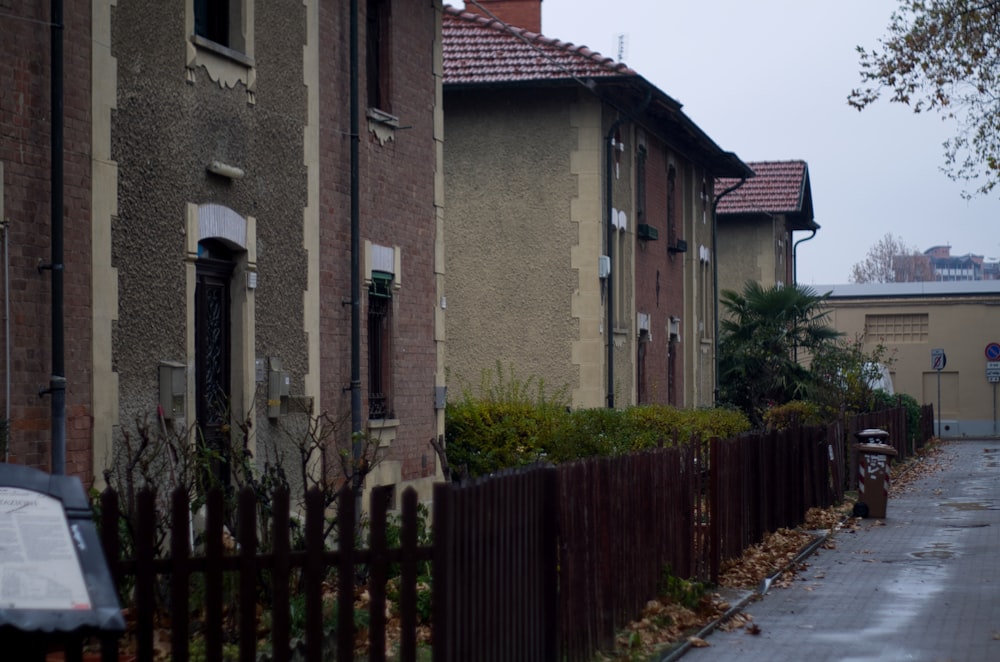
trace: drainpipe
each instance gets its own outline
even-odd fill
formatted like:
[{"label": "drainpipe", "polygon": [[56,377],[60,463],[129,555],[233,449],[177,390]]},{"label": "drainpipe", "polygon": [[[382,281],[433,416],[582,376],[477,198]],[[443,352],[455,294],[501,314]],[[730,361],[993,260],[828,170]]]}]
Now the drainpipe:
[{"label": "drainpipe", "polygon": [[51,263],[42,267],[51,270],[51,324],[52,368],[49,387],[45,392],[51,394],[51,474],[64,476],[66,459],[66,419],[65,406],[66,380],[64,362],[63,278],[64,271],[63,256],[63,207],[64,125],[63,0],[51,0],[51,92]]},{"label": "drainpipe", "polygon": [[360,326],[360,250],[359,135],[359,68],[358,0],[350,0],[350,103],[350,157],[351,291],[351,433],[352,457],[354,461],[353,478],[355,494],[360,495],[360,480],[358,473],[362,450],[361,379],[360,357],[361,351]]},{"label": "drainpipe", "polygon": [[[11,381],[10,369],[11,365],[11,351],[10,347],[11,335],[10,312],[10,296],[9,279],[10,275],[9,258],[9,239],[10,225],[8,221],[0,218],[3,234],[3,261],[4,295],[4,336],[5,358],[5,387],[4,391],[5,399],[4,424],[5,428],[5,453],[4,462],[10,462],[10,447]],[[0,164],[0,180],[2,180],[3,171],[2,164]],[[2,209],[2,200],[0,200],[0,209]]]},{"label": "drainpipe", "polygon": [[799,244],[812,239],[816,236],[817,230],[813,229],[808,237],[803,238],[793,243],[793,285],[798,286],[797,273],[797,249]]},{"label": "drainpipe", "polygon": [[607,369],[607,408],[611,409],[615,408],[614,395],[614,279],[614,266],[612,250],[615,228],[613,215],[613,190],[614,148],[613,143],[615,134],[624,123],[633,119],[647,108],[652,98],[652,90],[648,88],[646,98],[631,114],[621,116],[613,122],[606,136],[605,147],[605,196],[606,246],[611,265],[605,285],[607,289],[606,305]]},{"label": "drainpipe", "polygon": [[[5,440],[5,462],[9,462],[11,441],[10,430],[11,402],[11,346],[10,295],[9,280],[10,276],[9,255],[9,243],[10,223],[4,219],[2,223],[4,237],[3,244],[4,299],[4,317],[5,375],[5,403],[4,422],[6,439]],[[0,165],[0,177],[2,177],[2,165]]]},{"label": "drainpipe", "polygon": [[713,200],[712,211],[713,292],[714,308],[713,330],[714,342],[713,360],[714,368],[714,403],[718,405],[720,386],[718,346],[719,342],[719,299],[717,233],[717,207],[722,198],[739,188],[746,182],[747,178],[744,176],[734,185],[724,190]]},{"label": "drainpipe", "polygon": [[[797,287],[798,283],[797,278],[797,248],[799,244],[814,238],[818,230],[813,229],[810,235],[793,243],[793,286]],[[793,359],[798,360],[797,348],[797,344],[793,346]]]}]

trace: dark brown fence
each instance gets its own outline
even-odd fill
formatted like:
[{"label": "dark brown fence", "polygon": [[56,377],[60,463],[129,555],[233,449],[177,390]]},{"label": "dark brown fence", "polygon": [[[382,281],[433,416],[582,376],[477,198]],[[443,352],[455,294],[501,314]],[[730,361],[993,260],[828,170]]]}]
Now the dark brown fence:
[{"label": "dark brown fence", "polygon": [[[116,494],[108,490],[101,499],[102,541],[118,586],[127,578],[133,578],[134,646],[137,660],[153,660],[157,648],[165,648],[156,635],[169,632],[170,659],[183,662],[191,658],[191,638],[198,633],[204,645],[203,660],[222,661],[224,649],[238,648],[240,660],[257,661],[261,606],[268,612],[271,659],[280,662],[291,659],[293,633],[301,641],[305,660],[316,661],[332,659],[323,650],[327,635],[323,615],[336,610],[334,650],[338,661],[352,661],[355,647],[355,585],[359,568],[365,568],[370,599],[368,610],[369,661],[385,660],[386,581],[389,564],[399,564],[400,641],[399,660],[416,660],[417,563],[431,558],[431,549],[417,546],[417,498],[412,488],[402,494],[401,546],[393,548],[386,547],[387,490],[373,489],[370,515],[372,538],[368,549],[357,549],[354,497],[348,489],[338,494],[337,551],[328,551],[324,537],[324,501],[322,493],[312,490],[306,497],[303,549],[292,550],[288,490],[275,491],[271,535],[273,550],[258,551],[257,497],[249,487],[239,493],[235,541],[226,537],[223,524],[225,506],[221,492],[212,492],[207,499],[203,547],[193,556],[189,533],[189,495],[181,489],[172,495],[170,558],[154,557],[157,515],[154,492],[146,490],[138,494],[134,559],[119,560],[118,530],[119,514]],[[301,599],[305,614],[301,632],[292,632],[292,594]],[[331,591],[336,593],[336,608],[323,600]],[[203,600],[192,601],[193,586]]]},{"label": "dark brown fence", "polygon": [[438,662],[477,660],[487,662],[556,660],[559,642],[557,557],[559,524],[557,476],[553,468],[538,468],[533,470],[502,474],[467,485],[437,484],[434,494],[434,626],[433,661]]},{"label": "dark brown fence", "polygon": [[[442,484],[434,488],[433,545],[418,545],[417,500],[413,489],[403,492],[400,543],[390,547],[387,534],[388,490],[373,490],[367,546],[354,519],[355,502],[349,491],[340,493],[336,539],[325,539],[324,495],[314,491],[306,499],[304,526],[293,548],[288,492],[276,492],[267,536],[258,520],[256,495],[247,489],[239,493],[233,537],[223,527],[225,508],[221,494],[209,497],[195,550],[191,544],[190,502],[186,493],[173,494],[169,558],[156,558],[155,501],[152,492],[139,493],[134,558],[120,559],[117,497],[106,491],[101,502],[103,543],[117,583],[127,587],[135,616],[128,636],[139,660],[152,660],[166,631],[173,659],[220,660],[235,649],[242,660],[257,660],[258,648],[271,649],[271,660],[288,660],[296,646],[305,659],[350,661],[359,647],[370,661],[385,660],[389,631],[399,631],[397,660],[410,661],[417,657],[418,597],[426,611],[427,588],[418,588],[418,568],[432,568],[433,661],[590,660],[596,650],[611,648],[617,631],[640,613],[647,600],[658,596],[666,572],[685,579],[716,581],[722,564],[778,528],[800,525],[808,508],[834,504],[856,473],[843,470],[848,448],[839,424],[688,444],[615,458],[600,458],[497,475],[464,485]],[[852,421],[851,433],[871,426],[885,429],[906,454],[905,419],[894,413]],[[392,570],[398,570],[398,623],[386,623],[387,580]],[[362,615],[354,611],[361,580],[371,599]],[[924,408],[919,445],[927,438],[934,411]],[[257,540],[273,541],[261,549]]]},{"label": "dark brown fence", "polygon": [[804,522],[807,509],[832,505],[836,496],[831,479],[829,455],[831,448],[825,428],[816,427],[741,436],[727,440],[714,439],[711,446],[712,478],[710,521],[711,525],[711,580],[717,581],[722,561],[738,557],[748,547],[761,541],[765,534],[783,527],[794,527]]},{"label": "dark brown fence", "polygon": [[926,442],[935,436],[935,425],[933,404],[921,405],[920,416],[919,431],[916,442],[917,449],[922,448]]},{"label": "dark brown fence", "polygon": [[706,504],[700,497],[703,470],[707,467],[701,444],[689,444],[681,448],[662,449],[611,459],[605,458],[580,461],[558,467],[559,488],[560,544],[559,602],[563,660],[590,660],[594,651],[613,647],[615,632],[636,617],[661,588],[665,570],[686,578],[698,576],[705,566]]}]

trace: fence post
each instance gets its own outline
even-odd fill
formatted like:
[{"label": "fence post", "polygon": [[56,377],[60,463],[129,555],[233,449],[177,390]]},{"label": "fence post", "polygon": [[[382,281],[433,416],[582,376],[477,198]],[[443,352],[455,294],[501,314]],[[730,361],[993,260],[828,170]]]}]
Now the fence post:
[{"label": "fence post", "polygon": [[205,556],[205,567],[206,613],[205,626],[206,659],[210,661],[222,660],[223,598],[223,565],[224,497],[221,489],[213,489],[208,493],[207,502]]},{"label": "fence post", "polygon": [[432,655],[433,662],[450,662],[451,658],[450,630],[451,626],[451,592],[449,571],[452,563],[451,551],[453,542],[452,509],[451,499],[452,489],[450,483],[437,483],[433,489],[433,523],[434,529],[433,542],[432,593],[434,640]]},{"label": "fence post", "polygon": [[416,633],[417,617],[416,589],[417,575],[416,550],[418,541],[417,534],[417,494],[414,488],[410,487],[403,491],[402,500],[401,565],[401,604],[401,642],[400,659],[404,662],[409,662],[416,659]]},{"label": "fence post", "polygon": [[556,662],[559,658],[560,625],[561,617],[559,610],[558,546],[560,538],[559,475],[554,467],[544,468],[543,505],[543,574],[542,578],[545,622],[543,625],[546,639],[542,658],[551,662]]},{"label": "fence post", "polygon": [[155,609],[156,609],[154,591],[155,576],[153,569],[155,526],[155,492],[145,488],[139,491],[137,500],[138,514],[136,525],[136,585],[135,589],[137,617],[137,656],[143,660],[153,660],[153,636]]},{"label": "fence post", "polygon": [[387,573],[387,563],[386,556],[387,538],[386,534],[388,498],[392,487],[373,487],[370,496],[370,537],[369,544],[371,559],[369,566],[369,586],[370,602],[369,606],[370,634],[370,662],[385,662],[385,585]]},{"label": "fence post", "polygon": [[710,441],[710,452],[709,461],[711,486],[708,493],[709,533],[709,559],[710,579],[713,584],[717,583],[720,574],[721,560],[722,518],[723,520],[721,492],[723,483],[722,476],[723,465],[722,454],[722,443],[718,437],[712,437]]},{"label": "fence post", "polygon": [[[306,495],[306,516],[305,533],[306,555],[304,588],[305,593],[306,643],[306,662],[322,662],[323,656],[322,605],[324,504],[322,492],[317,488],[311,488]],[[353,505],[348,509],[353,513]]]},{"label": "fence post", "polygon": [[353,661],[354,635],[354,588],[355,502],[354,495],[350,487],[343,487],[338,496],[338,570],[337,596],[338,610],[337,635],[337,661]]},{"label": "fence post", "polygon": [[172,567],[171,586],[171,649],[173,658],[179,660],[187,660],[189,656],[189,612],[190,574],[189,521],[190,513],[188,492],[185,488],[179,487],[172,493],[171,548],[171,563]]},{"label": "fence post", "polygon": [[257,587],[256,566],[257,544],[256,505],[256,496],[252,488],[245,486],[239,493],[238,513],[239,565],[239,643],[240,659],[244,662],[253,662],[256,658],[256,625]]},{"label": "fence post", "polygon": [[272,537],[273,543],[274,565],[272,577],[273,594],[272,617],[272,653],[274,662],[289,662],[290,617],[289,592],[290,568],[290,534],[289,529],[290,513],[289,504],[290,500],[288,487],[283,487],[275,490],[273,501],[274,507]]}]

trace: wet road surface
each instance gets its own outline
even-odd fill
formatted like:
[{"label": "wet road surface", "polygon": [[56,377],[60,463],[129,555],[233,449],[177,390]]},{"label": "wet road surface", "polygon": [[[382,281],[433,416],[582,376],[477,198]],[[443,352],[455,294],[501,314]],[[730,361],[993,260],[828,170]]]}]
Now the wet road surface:
[{"label": "wet road surface", "polygon": [[774,587],[759,601],[748,604],[743,612],[751,615],[761,634],[753,635],[745,629],[713,632],[707,639],[710,647],[690,649],[683,657],[685,662],[736,660],[741,662],[818,661],[858,662],[877,661],[975,662],[1000,660],[1000,441],[962,441],[946,442],[935,460],[942,468],[921,477],[888,501],[886,520],[863,519],[857,531],[841,530],[832,539],[833,549],[820,548],[789,588]]}]

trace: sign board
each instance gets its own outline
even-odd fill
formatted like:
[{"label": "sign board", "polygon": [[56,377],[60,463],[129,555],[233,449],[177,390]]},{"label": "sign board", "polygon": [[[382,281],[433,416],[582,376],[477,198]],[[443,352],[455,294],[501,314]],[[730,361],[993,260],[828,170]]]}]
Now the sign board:
[{"label": "sign board", "polygon": [[1000,343],[992,342],[986,345],[985,351],[985,355],[988,361],[993,362],[1000,361]]},{"label": "sign board", "polygon": [[943,348],[936,348],[931,350],[931,365],[932,369],[940,371],[946,366],[946,356]]},{"label": "sign board", "polygon": [[47,638],[62,633],[102,636],[122,632],[125,626],[112,577],[102,551],[89,501],[79,479],[73,476],[51,475],[32,468],[10,464],[0,464],[0,632],[46,633]]},{"label": "sign board", "polygon": [[0,544],[4,551],[0,564],[0,606],[7,608],[30,609],[91,609],[92,605],[61,502],[54,497],[23,488],[0,486]]}]

